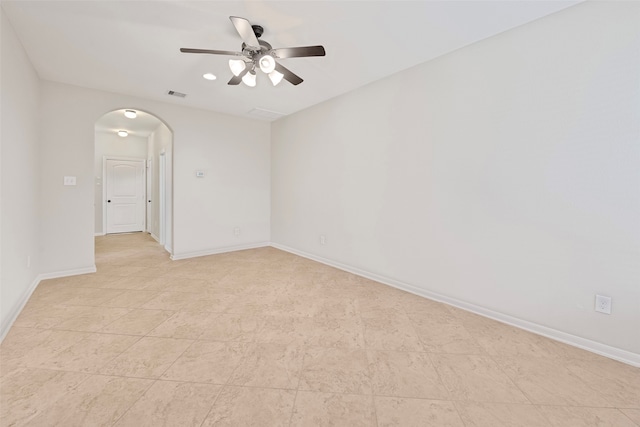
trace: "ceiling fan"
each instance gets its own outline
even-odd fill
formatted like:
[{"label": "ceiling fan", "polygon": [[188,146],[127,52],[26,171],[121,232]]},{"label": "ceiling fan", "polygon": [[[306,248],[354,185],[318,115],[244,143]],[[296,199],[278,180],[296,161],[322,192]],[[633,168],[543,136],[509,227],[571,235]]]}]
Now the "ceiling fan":
[{"label": "ceiling fan", "polygon": [[183,48],[179,50],[184,53],[195,53],[225,55],[241,57],[241,59],[229,59],[229,66],[234,76],[227,84],[232,85],[237,85],[243,82],[248,86],[252,87],[256,85],[256,68],[268,75],[274,86],[280,83],[282,79],[286,80],[295,85],[301,84],[304,80],[279,63],[275,59],[280,59],[300,57],[325,56],[325,49],[322,45],[313,46],[282,48],[274,48],[267,42],[259,39],[265,30],[259,25],[253,25],[245,18],[230,16],[231,21],[243,41],[241,52],[201,49]]}]

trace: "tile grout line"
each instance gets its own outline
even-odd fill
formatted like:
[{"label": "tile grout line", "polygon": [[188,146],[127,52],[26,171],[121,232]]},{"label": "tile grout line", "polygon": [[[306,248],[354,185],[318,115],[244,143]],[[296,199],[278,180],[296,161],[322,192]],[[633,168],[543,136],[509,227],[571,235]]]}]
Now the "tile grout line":
[{"label": "tile grout line", "polygon": [[[640,424],[636,423],[636,421],[630,418],[623,410],[619,408],[615,408],[618,412],[622,414],[625,418],[629,420],[637,426],[640,426]],[[625,409],[627,409],[626,407]]]},{"label": "tile grout line", "polygon": [[213,400],[209,409],[203,418],[201,424],[200,422],[199,427],[201,427],[209,417],[210,416],[214,406],[217,401],[222,393],[224,389],[224,385],[221,385],[216,396]]},{"label": "tile grout line", "polygon": [[159,381],[157,379],[152,381],[149,385],[132,404],[123,412],[121,416],[116,419],[111,425],[111,426],[115,426],[137,403],[137,402],[141,400],[151,388],[152,387]]},{"label": "tile grout line", "polygon": [[300,371],[298,377],[298,381],[296,386],[294,400],[292,406],[291,414],[289,420],[289,426],[291,427],[293,420],[293,416],[295,412],[296,404],[300,386],[304,372],[304,363],[306,356],[308,346],[303,344],[302,347],[304,349],[302,359]]},{"label": "tile grout line", "polygon": [[535,405],[531,398],[515,381],[505,370],[499,362],[495,360],[494,356],[487,354],[486,358],[487,357],[497,366],[500,371],[510,382],[515,388],[519,390],[521,394],[526,398],[530,405]]}]

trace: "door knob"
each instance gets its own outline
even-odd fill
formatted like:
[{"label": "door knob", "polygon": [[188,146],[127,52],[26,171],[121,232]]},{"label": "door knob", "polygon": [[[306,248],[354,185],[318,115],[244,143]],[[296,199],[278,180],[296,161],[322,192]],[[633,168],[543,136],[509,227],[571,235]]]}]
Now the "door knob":
[{"label": "door knob", "polygon": [[111,200],[107,200],[108,203],[111,203]]}]

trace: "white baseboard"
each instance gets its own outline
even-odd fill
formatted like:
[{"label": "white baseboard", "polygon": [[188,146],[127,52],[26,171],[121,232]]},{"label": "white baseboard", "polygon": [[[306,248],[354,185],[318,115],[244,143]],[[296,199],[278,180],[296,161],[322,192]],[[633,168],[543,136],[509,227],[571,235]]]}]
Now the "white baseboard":
[{"label": "white baseboard", "polygon": [[95,273],[97,270],[95,265],[83,268],[68,270],[54,272],[44,273],[38,276],[39,280],[43,280],[71,276],[84,274]]},{"label": "white baseboard", "polygon": [[229,252],[272,246],[269,242],[262,242],[260,243],[256,243],[226,247],[192,252],[185,253],[179,254],[172,254],[170,258],[173,260],[179,260],[210,255],[212,255]]},{"label": "white baseboard", "polygon": [[6,320],[2,324],[0,328],[0,343],[2,342],[11,328],[11,327],[21,312],[42,279],[38,275],[34,280],[29,286],[18,301],[14,306]]},{"label": "white baseboard", "polygon": [[[161,244],[160,239],[160,238],[153,233],[152,232],[148,232],[149,235],[159,244]],[[164,245],[164,249],[171,255],[172,251],[172,249],[170,246]]]},{"label": "white baseboard", "polygon": [[94,232],[94,237],[104,236],[107,234],[100,232],[101,233],[96,232],[95,234]]},{"label": "white baseboard", "polygon": [[91,267],[39,274],[27,289],[14,307],[8,317],[2,324],[0,328],[0,343],[1,343],[33,293],[42,280],[71,276],[97,272],[95,265]]},{"label": "white baseboard", "polygon": [[456,307],[533,333],[607,357],[633,366],[640,367],[640,354],[617,348],[541,325],[495,311],[463,301],[426,290],[386,277],[372,273],[283,245],[271,242],[272,247],[322,263],[393,287],[420,296]]}]

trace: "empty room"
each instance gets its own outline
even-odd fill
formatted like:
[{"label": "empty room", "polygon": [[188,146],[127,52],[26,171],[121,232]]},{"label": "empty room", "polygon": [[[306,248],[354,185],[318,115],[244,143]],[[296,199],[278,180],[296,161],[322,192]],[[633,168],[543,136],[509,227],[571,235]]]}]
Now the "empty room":
[{"label": "empty room", "polygon": [[0,426],[585,426],[640,427],[640,1],[34,1],[0,0],[1,59],[0,196]]}]

